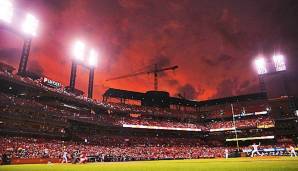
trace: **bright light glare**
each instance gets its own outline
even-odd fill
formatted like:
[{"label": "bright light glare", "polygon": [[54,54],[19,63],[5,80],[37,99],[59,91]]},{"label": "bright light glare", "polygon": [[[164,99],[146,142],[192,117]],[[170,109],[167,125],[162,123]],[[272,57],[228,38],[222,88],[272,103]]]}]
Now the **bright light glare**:
[{"label": "bright light glare", "polygon": [[88,62],[89,66],[95,67],[97,64],[98,59],[98,55],[96,51],[93,49],[91,49],[89,53],[89,55]]},{"label": "bright light glare", "polygon": [[27,14],[24,22],[23,23],[22,28],[24,33],[27,34],[31,35],[32,36],[36,36],[37,34],[37,30],[39,21],[38,21],[36,17],[31,14]]},{"label": "bright light glare", "polygon": [[13,15],[13,6],[11,1],[9,0],[0,0],[0,20],[4,21],[6,23],[11,23],[11,22]]},{"label": "bright light glare", "polygon": [[85,48],[85,44],[84,43],[80,41],[76,41],[73,47],[73,55],[76,60],[83,61],[84,57]]},{"label": "bright light glare", "polygon": [[275,54],[273,57],[273,60],[276,71],[282,71],[286,70],[285,60],[283,55],[279,54]]},{"label": "bright light glare", "polygon": [[264,58],[259,58],[255,59],[255,66],[258,74],[263,74],[267,73],[266,63]]}]

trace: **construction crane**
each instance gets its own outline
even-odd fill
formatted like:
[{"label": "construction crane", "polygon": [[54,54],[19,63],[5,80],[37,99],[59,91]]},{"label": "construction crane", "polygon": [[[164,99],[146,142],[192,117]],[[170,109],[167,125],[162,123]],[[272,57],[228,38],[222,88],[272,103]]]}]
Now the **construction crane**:
[{"label": "construction crane", "polygon": [[169,70],[173,70],[173,71],[177,69],[178,67],[177,65],[169,67],[162,68],[158,68],[157,65],[158,64],[153,65],[155,66],[153,70],[151,70],[139,72],[129,74],[116,77],[111,78],[106,80],[106,81],[110,81],[115,80],[123,79],[131,77],[133,77],[146,74],[153,74],[154,76],[154,90],[157,91],[158,89],[158,73],[164,72]]}]

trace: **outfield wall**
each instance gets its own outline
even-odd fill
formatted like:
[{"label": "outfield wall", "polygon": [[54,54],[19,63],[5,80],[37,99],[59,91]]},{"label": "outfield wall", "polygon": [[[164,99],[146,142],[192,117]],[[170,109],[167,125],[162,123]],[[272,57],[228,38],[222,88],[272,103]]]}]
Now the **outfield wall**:
[{"label": "outfield wall", "polygon": [[11,164],[45,164],[50,162],[53,163],[57,163],[61,162],[61,159],[47,159],[38,158],[34,159],[12,159]]}]

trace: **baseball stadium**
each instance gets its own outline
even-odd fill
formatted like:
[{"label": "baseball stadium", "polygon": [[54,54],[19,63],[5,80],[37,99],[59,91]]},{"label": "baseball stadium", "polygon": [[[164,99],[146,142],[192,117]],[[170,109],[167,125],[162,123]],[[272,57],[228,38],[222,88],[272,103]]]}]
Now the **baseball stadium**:
[{"label": "baseball stadium", "polygon": [[[63,0],[0,0],[0,171],[120,171],[217,171],[298,171],[298,93],[297,89],[298,79],[297,61],[298,25],[293,23],[297,16],[298,2],[291,0],[264,0],[260,1],[212,0],[161,1],[155,0]],[[268,28],[273,25],[278,25],[277,21],[283,21],[283,26]],[[263,8],[268,8],[268,13],[264,12]],[[251,65],[244,64],[251,61]]]}]

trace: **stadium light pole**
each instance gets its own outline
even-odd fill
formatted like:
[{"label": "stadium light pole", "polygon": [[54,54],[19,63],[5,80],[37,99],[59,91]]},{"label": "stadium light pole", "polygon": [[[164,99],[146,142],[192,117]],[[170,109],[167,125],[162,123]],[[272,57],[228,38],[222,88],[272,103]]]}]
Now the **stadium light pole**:
[{"label": "stadium light pole", "polygon": [[71,69],[70,79],[70,83],[69,87],[72,92],[75,88],[76,74],[77,67],[77,63],[83,61],[84,59],[85,44],[84,43],[80,41],[76,41],[74,44],[72,51],[72,57],[73,57]]},{"label": "stadium light pole", "polygon": [[275,68],[275,69],[277,72],[281,71],[285,71],[286,69],[285,59],[283,55],[281,54],[274,54],[272,58]]},{"label": "stadium light pole", "polygon": [[254,62],[257,73],[259,78],[260,88],[261,92],[265,92],[266,90],[266,88],[264,78],[264,73],[265,75],[268,71],[267,70],[266,63],[265,59],[261,56],[260,56],[256,58]]},{"label": "stadium light pole", "polygon": [[93,90],[94,78],[94,72],[95,68],[97,65],[98,54],[97,53],[94,49],[91,49],[89,53],[88,62],[89,67],[90,67],[89,75],[88,92],[88,98],[92,98],[93,94]]},{"label": "stadium light pole", "polygon": [[0,20],[8,24],[9,23],[11,23],[13,15],[13,5],[11,1],[9,0],[1,0],[0,3]]},{"label": "stadium light pole", "polygon": [[28,61],[28,59],[30,51],[32,38],[36,36],[37,34],[38,23],[39,23],[38,19],[34,16],[32,14],[28,13],[22,25],[22,30],[24,34],[24,41],[23,48],[19,65],[18,72],[19,75],[25,75],[26,73],[26,69]]},{"label": "stadium light pole", "polygon": [[76,76],[77,65],[80,64],[90,69],[89,72],[88,92],[88,98],[92,98],[93,94],[94,74],[95,67],[97,66],[98,57],[98,53],[93,49],[90,49],[90,51],[88,53],[87,59],[85,59],[86,52],[86,48],[85,43],[84,43],[80,41],[76,41],[74,44],[72,51],[72,64],[70,78],[70,83],[69,87],[70,91],[71,91],[75,90],[75,86]]},{"label": "stadium light pole", "polygon": [[275,70],[277,72],[282,72],[283,82],[284,89],[286,97],[288,95],[288,91],[286,77],[285,70],[286,72],[286,64],[284,55],[283,55],[279,53],[277,54],[275,54],[272,56],[272,60],[274,64]]}]

